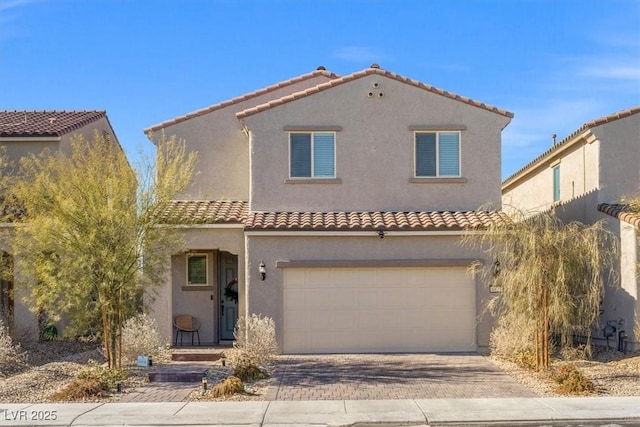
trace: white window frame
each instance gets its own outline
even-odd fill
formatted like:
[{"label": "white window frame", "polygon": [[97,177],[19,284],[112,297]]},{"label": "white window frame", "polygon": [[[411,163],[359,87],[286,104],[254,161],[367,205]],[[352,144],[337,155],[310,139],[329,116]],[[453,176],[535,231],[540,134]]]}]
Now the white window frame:
[{"label": "white window frame", "polygon": [[[204,252],[200,253],[196,253],[188,254],[186,260],[186,282],[187,286],[208,286],[210,285],[209,281],[210,277],[209,266],[209,254]],[[192,257],[202,257],[203,255],[205,258],[205,283],[191,283],[189,280],[189,259]]]},{"label": "white window frame", "polygon": [[[438,178],[458,178],[462,177],[462,132],[458,130],[441,130],[437,131],[425,130],[415,130],[413,137],[413,156],[414,160],[413,165],[413,177],[421,179]],[[428,134],[436,134],[436,145],[435,149],[436,157],[436,175],[417,175],[417,134]],[[440,137],[441,133],[458,133],[458,175],[440,175],[440,157],[439,153]]]},{"label": "white window frame", "polygon": [[[288,171],[289,179],[295,180],[324,179],[335,179],[337,176],[337,166],[336,162],[337,152],[336,147],[337,143],[337,132],[333,131],[323,131],[320,130],[316,131],[288,131],[288,158],[289,162]],[[307,177],[297,177],[291,176],[291,162],[292,158],[291,153],[291,134],[309,134],[311,137],[311,176]],[[315,176],[314,147],[314,134],[333,134],[333,166],[334,172],[333,176]]]}]

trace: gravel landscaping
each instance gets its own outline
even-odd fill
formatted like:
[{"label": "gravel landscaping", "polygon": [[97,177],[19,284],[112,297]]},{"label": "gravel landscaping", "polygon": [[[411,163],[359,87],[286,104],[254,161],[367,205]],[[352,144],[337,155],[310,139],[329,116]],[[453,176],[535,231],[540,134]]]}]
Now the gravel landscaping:
[{"label": "gravel landscaping", "polygon": [[[50,402],[49,397],[74,379],[75,375],[84,368],[89,359],[104,363],[104,357],[101,352],[87,344],[62,342],[42,342],[24,345],[23,350],[28,353],[27,365],[17,372],[0,379],[0,403],[43,403]],[[596,394],[607,396],[640,396],[640,353],[601,352],[592,360],[581,360],[569,362],[555,362],[552,364],[573,363],[596,385]],[[554,391],[554,385],[547,376],[523,369],[510,362],[489,357],[490,361],[502,369],[520,383],[542,397],[560,396]],[[270,379],[245,384],[245,393],[217,399],[234,401],[241,400],[262,400],[268,388]],[[133,368],[124,386],[128,389],[144,386],[148,381],[146,377],[147,370],[143,368]],[[231,375],[231,369],[220,366],[210,372],[209,383],[212,387],[219,381]],[[190,396],[190,400],[210,400],[197,388]],[[119,395],[115,394],[101,398],[100,401],[118,401]]]}]

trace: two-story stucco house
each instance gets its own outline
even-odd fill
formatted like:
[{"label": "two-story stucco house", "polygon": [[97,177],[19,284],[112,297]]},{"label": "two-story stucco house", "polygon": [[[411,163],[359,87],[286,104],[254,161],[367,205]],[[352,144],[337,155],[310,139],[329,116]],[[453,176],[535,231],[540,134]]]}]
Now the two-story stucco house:
[{"label": "two-story stucco house", "polygon": [[[45,150],[70,152],[72,138],[81,135],[87,140],[91,140],[96,132],[117,140],[105,111],[16,111],[0,110],[0,146],[10,164],[1,173],[13,173],[17,168],[20,159],[31,154],[38,154]],[[16,339],[24,340],[38,339],[38,317],[24,304],[25,290],[20,284],[20,276],[29,272],[13,271],[13,277],[0,277],[0,311],[2,320]],[[0,254],[8,263],[14,263],[11,254],[11,238],[14,222],[0,223]]]},{"label": "two-story stucco house", "polygon": [[[627,337],[627,348],[639,348],[640,337],[633,336],[634,325],[640,320],[640,281],[638,277],[637,265],[640,255],[637,238],[639,220],[618,205],[622,198],[640,193],[640,106],[638,106],[587,122],[567,137],[550,148],[504,181],[502,185],[502,198],[504,210],[516,209],[526,212],[538,212],[553,208],[560,219],[566,222],[574,220],[589,224],[605,218],[607,226],[617,237],[620,243],[619,258],[619,283],[608,284],[603,302],[601,321],[603,325],[615,325],[618,333],[623,329]],[[604,331],[600,330],[595,337],[602,337]]]},{"label": "two-story stucco house", "polygon": [[[372,66],[343,77],[320,68],[309,73],[145,129],[153,141],[162,132],[185,139],[188,149],[199,152],[199,171],[194,184],[166,214],[199,222],[184,231],[189,251],[172,257],[172,273],[151,305],[163,335],[172,337],[172,317],[188,313],[200,319],[200,336],[204,344],[233,339],[233,327],[239,316],[257,313],[274,318],[278,342],[285,353],[467,351],[481,351],[488,346],[491,321],[483,312],[490,286],[468,268],[473,262],[494,263],[479,252],[459,244],[465,227],[477,227],[506,220],[500,209],[501,132],[513,117],[513,113]],[[479,211],[485,205],[496,210]]]}]

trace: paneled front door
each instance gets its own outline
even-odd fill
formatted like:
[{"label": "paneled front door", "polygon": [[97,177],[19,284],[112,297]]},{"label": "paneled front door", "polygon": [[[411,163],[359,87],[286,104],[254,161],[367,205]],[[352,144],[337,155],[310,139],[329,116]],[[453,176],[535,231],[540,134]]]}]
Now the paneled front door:
[{"label": "paneled front door", "polygon": [[219,260],[220,284],[220,323],[220,340],[234,340],[233,332],[238,318],[238,285],[237,281],[238,273],[238,256],[226,252],[220,252]]}]

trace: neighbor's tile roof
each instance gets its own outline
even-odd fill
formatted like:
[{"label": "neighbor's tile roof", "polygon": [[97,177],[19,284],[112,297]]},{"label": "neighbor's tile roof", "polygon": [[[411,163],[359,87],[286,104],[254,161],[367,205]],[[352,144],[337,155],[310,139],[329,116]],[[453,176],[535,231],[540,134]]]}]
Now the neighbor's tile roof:
[{"label": "neighbor's tile roof", "polygon": [[611,204],[603,203],[598,205],[598,210],[604,213],[619,219],[619,220],[624,221],[633,225],[636,227],[640,228],[640,213],[630,211],[628,205],[620,204]]},{"label": "neighbor's tile roof", "polygon": [[145,129],[145,133],[158,131],[164,128],[211,112],[234,104],[254,98],[285,87],[293,85],[318,76],[324,76],[333,79],[340,76],[324,69],[324,67],[318,67],[318,69],[313,71],[269,86],[220,103],[215,104],[204,108],[163,122],[149,127]]},{"label": "neighbor's tile roof", "polygon": [[547,150],[514,173],[503,181],[503,187],[516,179],[535,166],[540,163],[569,142],[573,140],[577,136],[585,131],[598,126],[640,113],[640,106],[636,106],[631,108],[613,113],[587,122],[573,132],[561,141]]},{"label": "neighbor's tile roof", "polygon": [[446,91],[418,81],[410,79],[392,72],[381,69],[377,66],[373,66],[364,70],[342,77],[340,77],[296,93],[238,112],[235,116],[240,119],[272,108],[331,88],[353,80],[361,78],[368,75],[375,74],[381,75],[446,97],[455,100],[477,107],[500,114],[513,119],[514,114],[506,110]]},{"label": "neighbor's tile roof", "polygon": [[180,222],[202,224],[231,223],[237,223],[241,224],[246,221],[248,212],[248,202],[244,201],[172,201],[163,215],[162,220],[165,223],[176,223]]},{"label": "neighbor's tile roof", "polygon": [[106,111],[16,111],[0,110],[0,137],[58,137],[69,133],[104,117],[106,117]]},{"label": "neighbor's tile roof", "polygon": [[442,211],[438,212],[326,212],[322,213],[310,212],[250,212],[245,228],[251,230],[305,230],[324,231],[341,230],[345,231],[374,230],[382,229],[391,231],[440,230],[457,230],[465,228],[479,228],[488,226],[492,224],[507,224],[510,220],[505,213],[498,211],[471,211],[463,212]]}]

